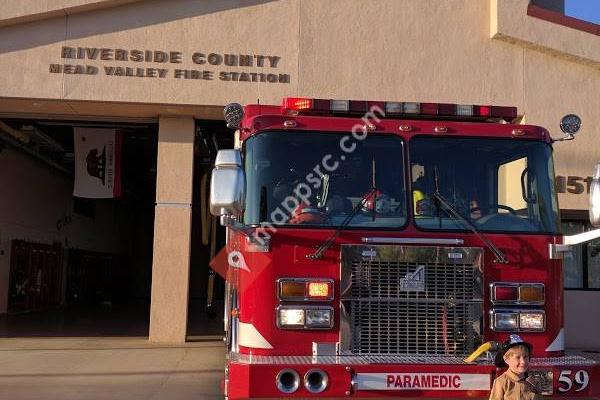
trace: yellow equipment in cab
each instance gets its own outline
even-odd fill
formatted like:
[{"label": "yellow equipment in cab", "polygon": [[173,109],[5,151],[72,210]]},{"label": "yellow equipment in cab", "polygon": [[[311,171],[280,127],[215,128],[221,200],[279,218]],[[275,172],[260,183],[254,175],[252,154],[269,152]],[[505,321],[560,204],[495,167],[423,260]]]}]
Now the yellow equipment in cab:
[{"label": "yellow equipment in cab", "polygon": [[421,207],[419,207],[419,202],[426,199],[425,193],[420,190],[413,190],[413,208],[415,215],[421,215],[422,213],[421,211]]}]

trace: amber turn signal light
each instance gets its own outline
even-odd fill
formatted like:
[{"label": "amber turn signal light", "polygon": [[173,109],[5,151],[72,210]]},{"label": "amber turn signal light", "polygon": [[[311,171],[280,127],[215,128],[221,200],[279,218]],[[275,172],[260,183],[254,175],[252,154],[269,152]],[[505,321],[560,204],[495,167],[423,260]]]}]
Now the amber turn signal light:
[{"label": "amber turn signal light", "polygon": [[305,282],[299,281],[281,281],[280,284],[280,296],[282,299],[289,298],[304,298],[306,293],[306,286]]},{"label": "amber turn signal light", "polygon": [[278,293],[280,300],[312,301],[333,300],[333,280],[329,279],[309,278],[286,278],[278,280]]},{"label": "amber turn signal light", "polygon": [[326,298],[330,297],[332,290],[331,283],[327,282],[308,282],[308,297],[313,298],[315,297]]},{"label": "amber turn signal light", "polygon": [[506,304],[529,305],[543,305],[545,302],[545,285],[542,283],[528,283],[506,282],[493,282],[491,285],[491,300],[493,304]]},{"label": "amber turn signal light", "polygon": [[523,303],[543,303],[545,299],[544,290],[544,286],[540,285],[521,285],[519,288],[519,301]]}]

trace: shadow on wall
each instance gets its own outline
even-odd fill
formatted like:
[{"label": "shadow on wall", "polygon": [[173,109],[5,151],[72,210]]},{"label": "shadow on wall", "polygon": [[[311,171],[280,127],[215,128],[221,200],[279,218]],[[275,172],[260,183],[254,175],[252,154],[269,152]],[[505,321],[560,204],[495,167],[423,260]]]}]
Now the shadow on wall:
[{"label": "shadow on wall", "polygon": [[[227,0],[209,1],[187,0],[152,0],[141,2],[133,3],[107,9],[102,9],[86,13],[77,14],[0,28],[0,54],[8,53],[64,41],[89,37],[104,34],[118,32],[201,16],[239,8],[245,8],[272,2],[276,0]],[[224,26],[220,28],[227,31],[228,27]],[[220,23],[215,19],[215,25]],[[70,22],[76,20],[76,25]]]}]

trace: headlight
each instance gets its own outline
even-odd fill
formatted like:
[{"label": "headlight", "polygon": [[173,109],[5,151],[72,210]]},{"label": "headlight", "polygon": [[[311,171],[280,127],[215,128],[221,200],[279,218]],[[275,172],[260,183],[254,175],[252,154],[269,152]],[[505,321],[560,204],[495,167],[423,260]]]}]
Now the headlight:
[{"label": "headlight", "polygon": [[491,326],[493,330],[498,331],[545,331],[545,312],[542,310],[493,310],[491,312]]},{"label": "headlight", "polygon": [[520,330],[544,331],[545,327],[545,316],[543,311],[537,311],[535,312],[521,312],[519,315],[519,326]]},{"label": "headlight", "polygon": [[313,328],[330,328],[333,326],[332,321],[333,321],[331,309],[310,309],[306,311],[306,326]]},{"label": "headlight", "polygon": [[286,327],[291,328],[298,327],[303,328],[305,324],[305,310],[301,309],[291,309],[293,308],[285,309],[280,309],[278,314],[279,318],[278,322],[281,327]]},{"label": "headlight", "polygon": [[496,312],[492,314],[492,325],[495,330],[502,331],[515,331],[518,329],[519,317],[518,313],[514,312]]},{"label": "headlight", "polygon": [[277,326],[282,329],[329,329],[333,327],[333,307],[305,306],[280,306],[277,310]]}]

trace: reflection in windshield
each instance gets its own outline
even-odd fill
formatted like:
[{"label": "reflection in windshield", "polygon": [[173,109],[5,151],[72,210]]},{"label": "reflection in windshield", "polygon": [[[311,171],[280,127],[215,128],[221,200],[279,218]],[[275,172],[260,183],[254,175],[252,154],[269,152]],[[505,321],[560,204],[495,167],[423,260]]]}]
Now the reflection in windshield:
[{"label": "reflection in windshield", "polygon": [[410,141],[413,202],[416,224],[422,228],[448,230],[464,230],[464,226],[438,204],[432,195],[436,190],[436,175],[440,194],[463,216],[469,219],[478,230],[485,231],[541,232],[552,233],[557,232],[558,208],[553,178],[553,166],[550,146],[541,142],[498,139],[417,137]]},{"label": "reflection in windshield", "polygon": [[351,152],[343,150],[339,143],[346,134],[314,132],[268,132],[249,138],[245,143],[245,166],[247,181],[247,191],[244,223],[253,225],[264,223],[283,225],[339,226],[348,216],[375,184],[376,189],[347,226],[380,227],[402,227],[406,221],[406,209],[403,158],[403,143],[400,138],[390,135],[372,135],[361,141],[355,141],[356,146]]}]

